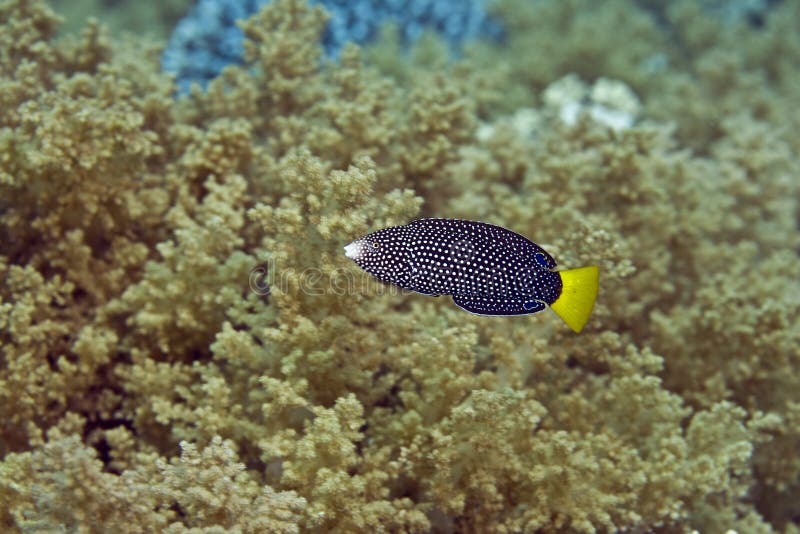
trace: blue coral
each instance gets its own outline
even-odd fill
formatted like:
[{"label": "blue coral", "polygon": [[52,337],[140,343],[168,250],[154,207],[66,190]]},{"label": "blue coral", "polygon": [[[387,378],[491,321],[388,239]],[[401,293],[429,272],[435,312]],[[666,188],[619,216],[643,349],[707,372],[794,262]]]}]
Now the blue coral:
[{"label": "blue coral", "polygon": [[[487,16],[482,0],[365,0],[361,1],[341,0],[310,0],[324,5],[331,15],[323,37],[323,44],[327,54],[335,58],[346,42],[365,43],[374,38],[381,24],[391,21],[397,24],[402,41],[406,44],[415,41],[425,29],[435,30],[456,52],[463,41],[480,37],[500,38],[504,32],[500,23]],[[176,26],[162,57],[162,66],[164,70],[175,74],[180,93],[186,92],[195,81],[203,86],[220,72],[226,65],[242,63],[243,36],[235,21],[249,17],[270,0],[200,0]]]}]

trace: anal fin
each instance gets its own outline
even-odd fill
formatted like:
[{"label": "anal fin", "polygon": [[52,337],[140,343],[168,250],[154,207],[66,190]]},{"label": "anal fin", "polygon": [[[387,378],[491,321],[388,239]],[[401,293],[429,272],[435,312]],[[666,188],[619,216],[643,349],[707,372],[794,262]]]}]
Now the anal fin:
[{"label": "anal fin", "polygon": [[546,307],[545,303],[527,298],[516,296],[498,296],[476,295],[465,294],[467,295],[453,295],[453,300],[456,305],[465,310],[473,314],[495,316],[522,315],[536,313],[545,309]]}]

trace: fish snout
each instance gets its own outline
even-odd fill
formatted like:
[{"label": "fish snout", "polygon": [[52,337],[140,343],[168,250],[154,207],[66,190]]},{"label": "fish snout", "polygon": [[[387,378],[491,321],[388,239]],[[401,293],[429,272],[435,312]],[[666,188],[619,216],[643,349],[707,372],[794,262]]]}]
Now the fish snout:
[{"label": "fish snout", "polygon": [[362,256],[366,245],[363,239],[358,239],[344,247],[345,256],[352,260],[357,262]]}]

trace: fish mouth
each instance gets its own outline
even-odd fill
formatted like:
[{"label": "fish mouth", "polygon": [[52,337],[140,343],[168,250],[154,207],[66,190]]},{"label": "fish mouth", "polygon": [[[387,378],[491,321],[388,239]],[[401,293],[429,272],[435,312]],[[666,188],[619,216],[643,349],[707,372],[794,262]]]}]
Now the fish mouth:
[{"label": "fish mouth", "polygon": [[351,243],[344,247],[345,256],[350,259],[356,261],[361,257],[365,246],[363,240],[359,239]]}]

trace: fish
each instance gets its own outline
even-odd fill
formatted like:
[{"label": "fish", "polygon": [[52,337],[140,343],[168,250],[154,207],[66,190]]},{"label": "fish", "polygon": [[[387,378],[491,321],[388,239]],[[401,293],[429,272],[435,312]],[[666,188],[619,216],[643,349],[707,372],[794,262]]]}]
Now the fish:
[{"label": "fish", "polygon": [[590,317],[599,289],[599,268],[595,265],[558,271],[555,259],[541,247],[522,235],[508,229],[488,223],[457,219],[427,218],[413,221],[405,225],[383,228],[359,238],[344,247],[345,255],[365,271],[379,280],[420,294],[432,296],[449,295],[457,306],[473,314],[491,316],[509,316],[535,314],[549,307],[575,332],[581,332]]}]

